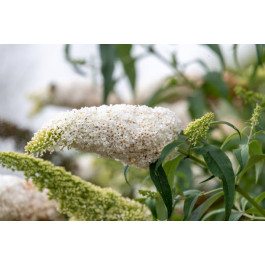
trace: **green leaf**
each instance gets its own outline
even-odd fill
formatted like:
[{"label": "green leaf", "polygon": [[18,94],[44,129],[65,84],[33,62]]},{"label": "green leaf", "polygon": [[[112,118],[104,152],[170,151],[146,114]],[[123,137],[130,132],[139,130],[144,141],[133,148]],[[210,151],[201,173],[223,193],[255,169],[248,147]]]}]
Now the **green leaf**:
[{"label": "green leaf", "polygon": [[102,64],[101,65],[101,72],[103,76],[104,82],[104,88],[103,101],[105,105],[107,102],[108,97],[110,93],[113,89],[115,81],[114,80],[113,76],[115,64],[116,54],[116,46],[112,44],[101,44],[99,45],[100,49],[100,55]]},{"label": "green leaf", "polygon": [[225,140],[220,148],[222,150],[224,150],[228,142],[229,143],[231,141],[234,136],[238,135],[238,133],[234,133],[230,135],[225,139]]},{"label": "green leaf", "polygon": [[200,191],[196,190],[194,190],[193,193],[192,193],[188,196],[187,197],[184,203],[184,209],[183,207],[184,215],[184,221],[188,219],[190,216],[193,209],[198,198],[200,194]]},{"label": "green leaf", "polygon": [[206,145],[202,147],[197,149],[197,153],[202,154],[207,165],[212,174],[218,177],[222,180],[223,184],[224,196],[225,203],[226,215],[225,219],[228,220],[233,206],[234,201],[235,189],[235,175],[233,171],[232,164],[230,160],[226,154],[220,149],[219,148],[212,145]]},{"label": "green leaf", "polygon": [[86,61],[83,59],[73,59],[71,55],[71,46],[70,44],[66,44],[65,47],[64,51],[65,53],[65,59],[72,65],[74,69],[78,74],[85,75],[85,72],[82,71],[79,66],[82,65],[86,64]]},{"label": "green leaf", "polygon": [[155,170],[159,169],[158,168],[162,163],[167,156],[178,146],[184,142],[181,141],[174,141],[164,147],[159,158],[156,163],[156,167]]},{"label": "green leaf", "polygon": [[133,45],[131,44],[117,44],[117,50],[118,56],[120,60],[122,63],[124,71],[126,74],[130,83],[133,93],[135,90],[136,78],[135,59],[132,57],[131,52]]},{"label": "green leaf", "polygon": [[146,204],[150,210],[154,218],[156,219],[158,218],[156,210],[156,201],[155,199],[147,198],[146,200]]},{"label": "green leaf", "polygon": [[255,200],[259,205],[265,198],[265,192],[262,192],[262,193],[258,195],[255,199]]},{"label": "green leaf", "polygon": [[203,78],[205,82],[202,86],[203,89],[206,95],[211,95],[217,98],[222,97],[228,99],[229,95],[229,91],[227,85],[224,81],[221,73],[215,72],[208,72]]},{"label": "green leaf", "polygon": [[158,197],[156,200],[156,207],[157,217],[159,220],[163,220],[162,221],[167,219],[167,208],[166,208],[164,203],[161,197]]},{"label": "green leaf", "polygon": [[176,169],[178,166],[180,162],[183,157],[184,156],[180,155],[175,158],[171,160],[166,162],[163,167],[169,182],[170,186],[173,187],[174,185],[174,180],[176,173]]},{"label": "green leaf", "polygon": [[176,88],[178,84],[178,80],[177,82],[176,78],[170,77],[165,80],[162,85],[161,84],[158,88],[145,103],[146,106],[152,107],[157,105],[160,103],[165,102],[169,100],[171,100],[175,98],[180,98],[181,95],[179,93]]},{"label": "green leaf", "polygon": [[263,63],[264,48],[263,46],[265,45],[261,44],[256,44],[255,46],[256,48],[256,52],[259,66],[260,65],[264,64]]},{"label": "green leaf", "polygon": [[176,169],[178,166],[180,162],[183,157],[184,156],[180,155],[175,158],[166,162],[163,167],[165,172],[168,177],[173,174],[174,171],[176,171]]},{"label": "green leaf", "polygon": [[242,177],[248,170],[259,162],[260,162],[265,159],[265,155],[263,154],[261,155],[254,155],[251,157],[250,158],[248,162],[246,167],[243,170],[240,175]]},{"label": "green leaf", "polygon": [[229,221],[237,221],[243,216],[244,212],[234,212],[236,213],[232,213],[229,219]]},{"label": "green leaf", "polygon": [[157,190],[161,196],[167,209],[168,214],[168,218],[171,216],[173,203],[172,200],[172,195],[170,185],[169,185],[167,177],[162,166],[160,165],[156,171],[155,167],[156,169],[156,163],[152,163],[151,165],[150,163],[150,175],[153,182]]},{"label": "green leaf", "polygon": [[239,135],[239,136],[241,140],[241,136],[240,132],[235,126],[228,122],[224,121],[214,121],[209,124],[211,125],[224,124],[229,126],[235,130],[236,130]]},{"label": "green leaf", "polygon": [[221,214],[219,213],[224,213],[225,211],[225,209],[221,208],[223,209],[218,209],[208,212],[210,213],[205,214],[205,215],[202,219],[202,221],[205,221],[210,217],[214,215]]},{"label": "green leaf", "polygon": [[216,177],[213,175],[208,178],[204,180],[199,183],[200,184],[207,182],[212,179]]},{"label": "green leaf", "polygon": [[233,47],[233,55],[235,63],[238,68],[240,68],[239,62],[238,59],[237,48],[238,50],[238,44],[234,44]]},{"label": "green leaf", "polygon": [[235,155],[239,163],[240,167],[236,175],[238,175],[246,166],[248,161],[249,155],[249,146],[247,144],[241,145],[239,149],[232,150]]},{"label": "green leaf", "polygon": [[213,51],[218,57],[220,61],[222,68],[225,69],[225,63],[224,58],[219,45],[217,44],[204,44]]},{"label": "green leaf", "polygon": [[201,65],[207,73],[208,72],[210,71],[210,70],[208,66],[203,60],[199,59],[196,60],[192,63],[197,63]]},{"label": "green leaf", "polygon": [[[257,140],[253,140],[249,145],[249,152],[250,156],[258,155],[262,155],[262,149],[259,142]],[[263,165],[263,161],[259,162],[255,165],[255,179],[256,183],[257,183],[262,171]]]},{"label": "green leaf", "polygon": [[[255,199],[255,200],[259,205],[265,198],[265,192],[262,192],[262,193],[258,195]],[[253,207],[249,209],[246,211],[246,213],[251,214],[255,214],[260,215],[260,212],[256,210],[257,209]]]},{"label": "green leaf", "polygon": [[188,98],[189,106],[189,111],[191,115],[192,119],[196,119],[201,117],[204,115],[206,107],[206,102],[204,93],[200,90],[201,91],[195,92],[192,96]]},{"label": "green leaf", "polygon": [[209,198],[197,208],[193,212],[190,219],[192,221],[198,221],[202,216],[214,202],[220,198],[223,194],[223,192],[222,191],[213,195]]},{"label": "green leaf", "polygon": [[124,175],[126,183],[130,186],[131,186],[129,182],[128,181],[127,177],[127,173],[129,169],[130,165],[126,165],[124,171]]}]

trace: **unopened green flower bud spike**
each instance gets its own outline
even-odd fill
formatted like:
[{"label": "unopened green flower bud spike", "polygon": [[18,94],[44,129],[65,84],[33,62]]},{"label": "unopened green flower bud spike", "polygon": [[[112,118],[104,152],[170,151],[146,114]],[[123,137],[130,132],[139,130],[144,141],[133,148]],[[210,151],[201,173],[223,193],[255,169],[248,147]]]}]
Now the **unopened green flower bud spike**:
[{"label": "unopened green flower bud spike", "polygon": [[184,135],[187,136],[191,145],[195,146],[198,144],[198,140],[201,139],[206,139],[207,133],[208,129],[209,131],[210,124],[214,119],[214,113],[210,113],[212,112],[206,114],[202,117],[201,118],[189,123],[188,127],[184,130]]}]

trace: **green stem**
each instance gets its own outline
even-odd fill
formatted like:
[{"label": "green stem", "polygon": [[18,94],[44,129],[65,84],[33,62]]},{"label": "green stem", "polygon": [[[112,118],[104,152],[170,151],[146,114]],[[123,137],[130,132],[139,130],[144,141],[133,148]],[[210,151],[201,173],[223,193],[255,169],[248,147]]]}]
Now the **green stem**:
[{"label": "green stem", "polygon": [[[248,213],[243,213],[243,217],[244,216],[251,219],[252,220],[265,220],[265,217],[259,217],[252,215],[246,214]],[[235,208],[240,212],[244,212],[240,209],[240,207],[235,204]]]},{"label": "green stem", "polygon": [[255,207],[260,214],[265,217],[265,210],[252,198],[239,186],[236,186],[236,191],[249,201],[252,205],[254,207]]},{"label": "green stem", "polygon": [[183,150],[178,149],[178,152],[191,159],[198,163],[204,167],[208,168],[207,167],[206,163],[202,160],[192,155],[191,155],[187,152],[186,152]]}]

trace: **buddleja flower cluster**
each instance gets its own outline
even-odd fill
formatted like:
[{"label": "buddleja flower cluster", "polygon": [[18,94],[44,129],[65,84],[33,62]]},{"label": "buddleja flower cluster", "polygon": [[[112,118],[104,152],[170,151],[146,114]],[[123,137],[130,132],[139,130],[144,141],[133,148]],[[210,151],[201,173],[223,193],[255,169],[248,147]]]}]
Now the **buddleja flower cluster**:
[{"label": "buddleja flower cluster", "polygon": [[184,130],[184,135],[186,135],[189,139],[190,143],[194,146],[197,145],[199,139],[206,139],[207,134],[206,136],[208,130],[209,130],[210,123],[214,120],[214,113],[210,113],[212,112],[206,114],[201,118],[196,120],[190,123],[189,123],[188,127]]},{"label": "buddleja flower cluster", "polygon": [[0,152],[0,164],[5,167],[9,168],[13,170],[23,171],[27,179],[32,179],[34,185],[38,187],[41,192],[44,188],[49,190],[48,195],[50,199],[54,199],[58,201],[58,207],[60,212],[68,215],[75,220],[106,220],[110,221],[119,220],[125,220],[129,221],[134,220],[150,220],[150,215],[148,209],[143,205],[135,201],[122,197],[121,195],[109,188],[101,188],[92,184],[82,180],[76,176],[74,176],[67,172],[61,167],[56,167],[50,162],[23,154],[8,152]]},{"label": "buddleja flower cluster", "polygon": [[249,91],[242,87],[238,86],[239,87],[235,87],[234,91],[238,97],[243,99],[245,103],[259,104],[260,106],[265,107],[265,95],[263,94],[252,91]]},{"label": "buddleja flower cluster", "polygon": [[262,108],[257,103],[256,106],[254,110],[253,114],[250,120],[251,124],[251,128],[252,126],[253,128],[257,125],[259,124],[259,120]]},{"label": "buddleja flower cluster", "polygon": [[95,107],[76,109],[64,113],[56,119],[47,124],[35,134],[33,138],[24,149],[30,154],[38,153],[42,154],[45,150],[52,151],[57,148],[62,149],[66,147],[88,152],[93,152],[103,157],[115,159],[129,165],[133,164],[141,168],[147,168],[149,164],[155,162],[158,158],[164,146],[175,140],[181,130],[181,122],[174,113],[168,109],[160,107],[150,108],[146,106],[139,106],[120,104],[122,105],[115,105]]},{"label": "buddleja flower cluster", "polygon": [[58,213],[57,209],[57,205],[56,201],[52,200],[48,200],[47,195],[47,189],[40,193],[38,190],[30,181],[28,183],[25,179],[14,176],[6,175],[0,175],[0,220],[21,220],[25,221],[46,220],[63,220],[63,216]]}]

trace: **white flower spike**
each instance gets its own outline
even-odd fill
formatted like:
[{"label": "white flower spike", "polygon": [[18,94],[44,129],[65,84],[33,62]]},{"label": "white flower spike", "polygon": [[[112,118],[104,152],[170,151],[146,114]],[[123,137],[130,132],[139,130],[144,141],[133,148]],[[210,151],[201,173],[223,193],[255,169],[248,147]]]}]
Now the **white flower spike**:
[{"label": "white flower spike", "polygon": [[103,105],[99,107],[82,108],[78,110],[74,109],[62,114],[56,119],[48,123],[37,132],[28,144],[25,149],[29,154],[42,153],[47,150],[52,151],[57,148],[62,149],[65,147],[72,148],[83,151],[96,153],[102,157],[115,159],[121,161],[125,164],[133,164],[138,167],[145,168],[158,159],[163,148],[168,144],[176,139],[181,130],[181,122],[175,114],[175,113],[166,108],[158,107],[152,108],[145,106],[139,106],[120,104],[122,105]]}]

